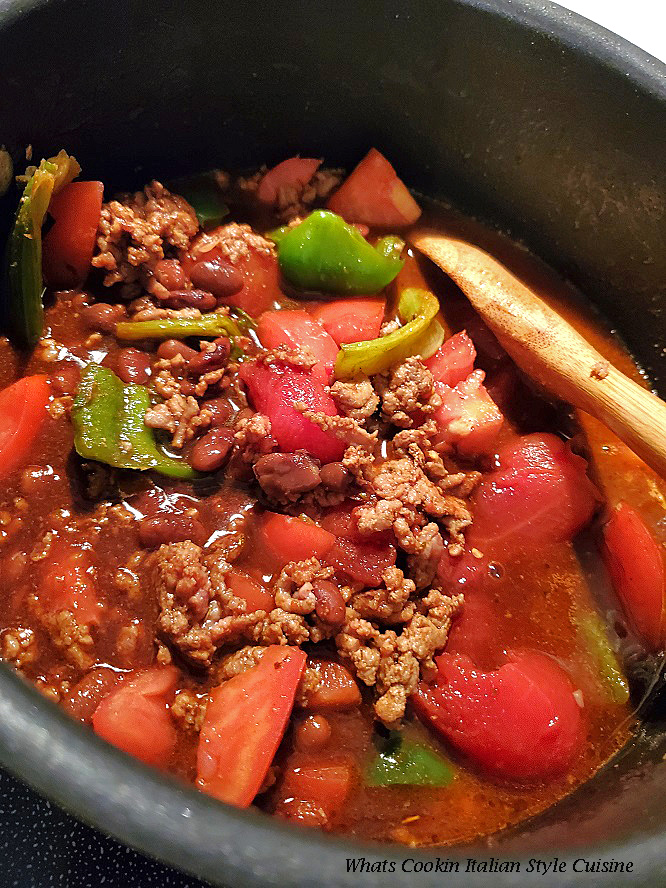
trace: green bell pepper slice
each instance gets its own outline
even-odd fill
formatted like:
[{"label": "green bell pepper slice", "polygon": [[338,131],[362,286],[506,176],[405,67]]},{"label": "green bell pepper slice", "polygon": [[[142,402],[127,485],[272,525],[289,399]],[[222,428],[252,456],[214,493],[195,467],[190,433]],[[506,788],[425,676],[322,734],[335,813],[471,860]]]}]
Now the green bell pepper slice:
[{"label": "green bell pepper slice", "polygon": [[241,335],[241,331],[239,325],[227,315],[214,312],[193,318],[185,317],[168,318],[140,321],[126,321],[120,322],[116,325],[115,334],[118,339],[130,341],[138,341],[146,339],[159,339],[193,337],[216,337],[222,335],[233,337]]},{"label": "green bell pepper slice", "polygon": [[149,392],[145,386],[133,384],[125,385],[110,369],[91,362],[84,370],[72,408],[71,417],[75,432],[75,449],[82,458],[94,460],[117,468],[154,471],[173,478],[190,479],[198,477],[196,472],[186,463],[169,457],[158,449],[152,430],[145,424],[144,417],[151,404]]},{"label": "green bell pepper slice", "polygon": [[172,181],[170,187],[171,191],[184,197],[193,208],[200,224],[204,228],[211,228],[220,224],[229,213],[229,208],[222,196],[222,191],[216,180],[215,171],[210,171],[205,173]]},{"label": "green bell pepper slice", "polygon": [[630,695],[629,684],[621,669],[617,657],[610,644],[602,618],[595,610],[578,608],[573,613],[573,621],[586,648],[591,654],[599,675],[606,699],[610,702],[616,704],[624,704],[628,702]]},{"label": "green bell pepper slice", "polygon": [[42,333],[44,322],[42,264],[42,227],[52,195],[78,175],[81,169],[74,158],[61,151],[56,157],[42,161],[27,180],[17,211],[14,225],[8,240],[6,255],[6,294],[3,310],[4,321],[10,338],[19,346],[29,348],[35,345]]},{"label": "green bell pepper slice", "polygon": [[284,234],[279,228],[273,234],[278,244],[278,260],[281,271],[287,281],[301,290],[350,295],[371,294],[380,291],[395,278],[403,266],[403,261],[392,252],[388,255],[373,247],[354,226],[348,224],[339,216],[327,210],[316,210],[301,223]]},{"label": "green bell pepper slice", "polygon": [[365,782],[372,787],[406,786],[443,787],[450,785],[455,777],[455,770],[451,764],[429,747],[406,738],[394,731],[367,768],[365,774]]},{"label": "green bell pepper slice", "polygon": [[399,299],[398,312],[405,325],[388,335],[374,339],[343,345],[338,354],[335,366],[335,376],[339,379],[349,379],[364,375],[371,376],[386,370],[408,357],[416,355],[426,358],[435,352],[443,340],[444,332],[436,317],[440,307],[437,297],[429,291],[418,288],[406,288]]}]

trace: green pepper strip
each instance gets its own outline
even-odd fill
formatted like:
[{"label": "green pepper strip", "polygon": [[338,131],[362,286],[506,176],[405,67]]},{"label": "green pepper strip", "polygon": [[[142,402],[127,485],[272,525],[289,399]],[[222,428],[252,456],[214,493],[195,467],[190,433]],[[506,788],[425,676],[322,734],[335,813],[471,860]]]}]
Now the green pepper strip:
[{"label": "green pepper strip", "polygon": [[587,648],[593,656],[607,699],[611,702],[617,704],[625,704],[629,699],[629,685],[621,669],[616,656],[609,642],[602,618],[593,610],[577,610],[574,614],[574,622]]},{"label": "green pepper strip", "polygon": [[283,225],[271,230],[265,234],[266,238],[272,241],[278,246],[284,238],[292,229],[292,227],[288,225]]},{"label": "green pepper strip", "polygon": [[395,255],[393,247],[388,255],[373,247],[354,226],[348,224],[339,216],[327,210],[318,210],[311,213],[302,223],[283,234],[280,228],[272,233],[278,244],[278,259],[281,271],[288,282],[302,290],[339,294],[355,295],[376,293],[384,288],[397,276],[404,263]]},{"label": "green pepper strip", "polygon": [[216,226],[229,214],[229,208],[223,198],[221,189],[218,185],[214,170],[201,174],[176,180],[169,184],[171,191],[184,197],[193,208],[202,227],[209,228]]},{"label": "green pepper strip", "polygon": [[81,169],[75,159],[62,151],[54,158],[43,160],[27,181],[18,208],[14,225],[8,240],[6,257],[8,297],[3,312],[9,335],[16,344],[23,347],[31,347],[36,344],[43,330],[44,314],[42,299],[44,290],[42,276],[42,238],[41,231],[51,197],[79,173]]},{"label": "green pepper strip", "polygon": [[75,449],[81,457],[98,461],[117,468],[141,470],[153,470],[170,477],[185,479],[197,478],[197,473],[186,463],[168,457],[158,449],[151,429],[145,425],[144,417],[151,404],[149,392],[145,386],[133,384],[124,385],[118,377],[108,368],[92,363],[84,369],[71,413],[71,417],[75,432]]},{"label": "green pepper strip", "polygon": [[385,336],[370,340],[343,345],[338,354],[335,367],[335,376],[339,379],[350,379],[364,374],[370,376],[388,369],[393,365],[406,358],[418,354],[425,357],[430,355],[422,354],[424,344],[432,346],[443,331],[437,321],[439,330],[429,332],[429,328],[435,319],[440,307],[437,297],[429,291],[417,288],[406,288],[401,295],[398,308],[400,317],[406,322],[403,327]]},{"label": "green pepper strip", "polygon": [[454,780],[455,772],[452,765],[428,747],[405,738],[395,732],[387,741],[384,747],[370,764],[365,773],[366,782],[369,786],[382,787],[404,785],[438,787],[448,786]]},{"label": "green pepper strip", "polygon": [[117,323],[115,332],[118,339],[134,341],[148,339],[160,339],[190,337],[213,337],[226,334],[232,337],[240,335],[241,331],[238,325],[228,316],[216,312],[192,318],[186,317],[169,318],[141,321],[125,321]]}]

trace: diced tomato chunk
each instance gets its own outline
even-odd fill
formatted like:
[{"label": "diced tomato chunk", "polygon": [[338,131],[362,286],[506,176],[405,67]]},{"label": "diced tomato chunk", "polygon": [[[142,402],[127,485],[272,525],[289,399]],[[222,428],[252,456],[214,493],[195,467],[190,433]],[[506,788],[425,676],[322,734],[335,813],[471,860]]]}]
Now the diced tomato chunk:
[{"label": "diced tomato chunk", "polygon": [[275,607],[274,597],[270,591],[246,574],[234,568],[225,577],[227,585],[235,597],[241,598],[247,604],[247,613],[262,610],[269,612]]},{"label": "diced tomato chunk", "polygon": [[263,519],[262,531],[266,546],[278,559],[283,565],[293,561],[302,561],[312,557],[323,558],[335,542],[335,536],[323,528],[311,522],[298,518],[267,512]]},{"label": "diced tomato chunk", "polygon": [[281,364],[259,364],[245,363],[240,366],[239,375],[246,386],[253,406],[270,419],[272,434],[282,452],[305,450],[312,456],[324,463],[341,460],[346,445],[331,432],[325,432],[295,409],[294,402],[302,402],[310,410],[330,416],[337,415],[337,409],[333,400],[324,389],[324,385],[305,370]]},{"label": "diced tomato chunk", "polygon": [[526,542],[536,544],[569,540],[590,520],[595,510],[598,496],[596,489],[586,474],[587,462],[573,453],[565,443],[552,434],[531,434],[523,437],[503,448],[498,455],[499,468],[484,479],[477,489],[474,499],[474,524],[470,530],[469,541],[484,551]]},{"label": "diced tomato chunk", "polygon": [[280,189],[287,187],[297,188],[305,185],[310,181],[321,164],[323,160],[312,158],[303,158],[296,156],[285,160],[278,164],[267,172],[260,181],[257,196],[263,203],[274,204],[277,200]]},{"label": "diced tomato chunk", "polygon": [[447,642],[446,653],[466,654],[476,666],[484,669],[497,667],[504,659],[504,652],[497,636],[497,629],[500,618],[492,598],[488,593],[480,589],[470,589],[464,587],[464,603],[454,618]]},{"label": "diced tomato chunk", "polygon": [[385,312],[385,300],[376,298],[359,298],[339,300],[323,303],[312,310],[312,314],[322,325],[338,345],[374,339],[378,337]]},{"label": "diced tomato chunk", "polygon": [[72,288],[84,283],[90,269],[100,217],[103,198],[103,183],[98,181],[77,181],[69,184],[53,195],[47,211],[54,221],[43,240],[42,268],[45,281],[52,288]]},{"label": "diced tomato chunk", "polygon": [[503,416],[483,385],[484,371],[476,370],[462,382],[452,388],[440,382],[436,382],[436,389],[442,400],[442,404],[436,411],[434,415],[441,430],[442,440],[452,445],[464,456],[473,456],[489,451],[498,435],[503,423]]},{"label": "diced tomato chunk", "polygon": [[96,733],[112,744],[149,765],[164,767],[168,764],[175,748],[177,736],[167,706],[177,686],[179,675],[178,669],[173,666],[154,666],[124,678],[98,706],[92,718],[93,727]]},{"label": "diced tomato chunk", "polygon": [[438,673],[432,685],[421,683],[414,699],[415,707],[424,720],[456,747],[483,768],[502,777],[529,781],[546,779],[566,772],[581,744],[583,734],[581,712],[573,693],[574,689],[566,672],[550,657],[534,651],[507,654],[510,660],[495,671],[485,672],[478,669],[466,655],[444,653],[437,658]]},{"label": "diced tomato chunk", "polygon": [[328,201],[328,208],[342,216],[348,222],[360,222],[379,227],[403,227],[411,224],[417,220],[421,214],[420,208],[390,163],[380,152],[373,147]]},{"label": "diced tomato chunk", "polygon": [[666,639],[666,577],[663,548],[659,546],[640,515],[625,502],[621,502],[613,511],[609,520],[603,527],[603,555],[615,589],[630,623],[642,640],[652,649],[656,650],[664,646]]},{"label": "diced tomato chunk", "polygon": [[329,758],[316,761],[300,756],[292,756],[279,787],[279,797],[276,807],[276,815],[309,826],[326,826],[341,808],[351,789],[352,777],[352,768],[348,762],[332,762]]},{"label": "diced tomato chunk", "polygon": [[51,547],[37,592],[37,598],[41,608],[45,613],[54,614],[63,610],[71,611],[81,625],[99,624],[103,613],[103,607],[97,598],[95,590],[94,571],[90,550],[85,547],[57,541]]},{"label": "diced tomato chunk", "polygon": [[319,659],[312,659],[309,664],[319,678],[319,685],[312,691],[308,692],[307,699],[307,708],[312,709],[335,707],[339,708],[358,705],[361,700],[360,690],[355,680],[347,668],[341,664],[334,661]]},{"label": "diced tomato chunk", "polygon": [[0,478],[7,476],[29,456],[31,446],[48,414],[46,409],[50,394],[48,380],[45,375],[38,374],[32,376],[24,377],[0,392]]},{"label": "diced tomato chunk", "polygon": [[322,325],[304,310],[284,310],[268,311],[261,315],[257,329],[257,334],[262,345],[270,350],[285,345],[291,348],[308,347],[317,361],[313,368],[313,376],[325,384],[329,381],[339,349],[335,341]]},{"label": "diced tomato chunk", "polygon": [[328,511],[322,518],[322,526],[335,535],[337,539],[325,556],[325,561],[343,576],[367,586],[376,586],[381,584],[384,571],[395,564],[397,555],[391,531],[364,535],[359,532],[353,512],[354,503],[347,503]]},{"label": "diced tomato chunk", "polygon": [[450,337],[440,347],[425,363],[436,381],[452,388],[465,380],[473,373],[476,356],[476,350],[472,341],[464,330]]},{"label": "diced tomato chunk", "polygon": [[232,678],[211,692],[204,722],[200,734],[197,762],[197,787],[227,803],[240,807],[248,807],[260,789],[280,743],[292,710],[297,689],[306,661],[306,653],[295,647],[273,645],[267,648],[258,665]]}]

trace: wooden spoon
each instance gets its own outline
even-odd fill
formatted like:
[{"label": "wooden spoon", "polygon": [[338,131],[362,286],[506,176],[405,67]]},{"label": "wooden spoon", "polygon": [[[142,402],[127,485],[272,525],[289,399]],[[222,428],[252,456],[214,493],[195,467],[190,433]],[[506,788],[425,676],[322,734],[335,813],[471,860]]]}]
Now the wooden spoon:
[{"label": "wooden spoon", "polygon": [[661,476],[666,478],[666,403],[616,369],[567,322],[490,255],[467,242],[432,231],[418,230],[410,236],[411,244],[428,257],[457,284],[515,362],[527,375],[556,397],[585,411],[600,420]]}]

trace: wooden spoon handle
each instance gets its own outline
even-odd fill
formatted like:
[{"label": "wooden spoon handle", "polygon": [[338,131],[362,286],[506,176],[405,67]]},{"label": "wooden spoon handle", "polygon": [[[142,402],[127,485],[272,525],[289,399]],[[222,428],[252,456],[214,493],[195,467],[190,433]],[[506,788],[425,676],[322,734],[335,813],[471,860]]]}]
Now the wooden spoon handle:
[{"label": "wooden spoon handle", "polygon": [[493,257],[471,244],[430,231],[416,231],[411,238],[412,244],[427,256],[454,280],[518,366],[529,376],[555,396],[593,415],[618,435],[633,451],[662,476],[666,478],[666,403],[616,369],[565,320],[534,294]]}]

